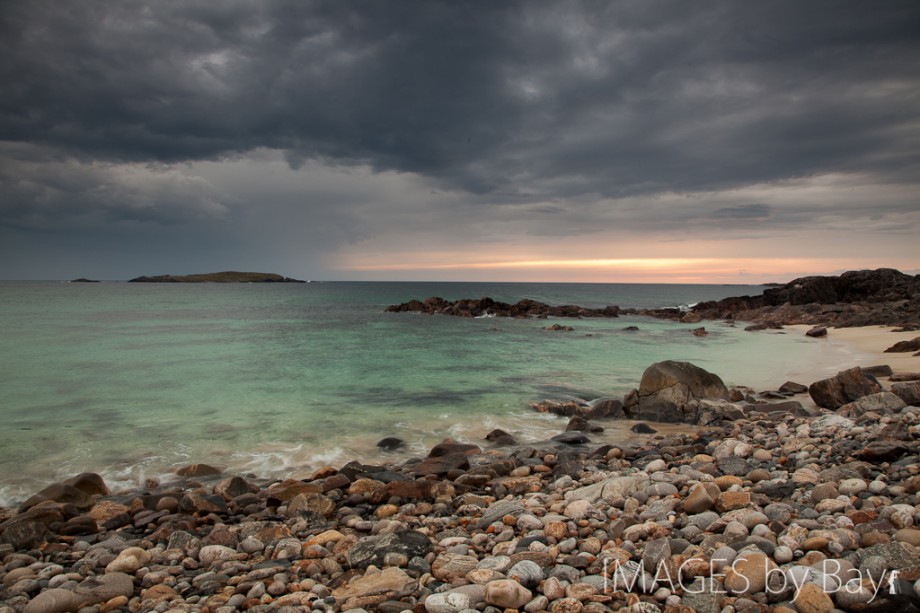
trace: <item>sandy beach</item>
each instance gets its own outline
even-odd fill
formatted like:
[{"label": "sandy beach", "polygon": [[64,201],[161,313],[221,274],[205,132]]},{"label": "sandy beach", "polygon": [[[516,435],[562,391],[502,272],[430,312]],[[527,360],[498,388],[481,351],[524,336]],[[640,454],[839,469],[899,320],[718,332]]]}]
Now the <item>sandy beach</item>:
[{"label": "sandy beach", "polygon": [[[917,352],[897,353],[885,353],[885,350],[899,342],[911,340],[920,336],[920,331],[893,331],[898,327],[892,326],[866,326],[864,327],[828,328],[827,337],[808,339],[808,342],[821,344],[824,348],[817,361],[804,369],[787,373],[796,381],[808,385],[817,380],[832,376],[838,372],[857,365],[863,367],[882,365],[889,365],[894,373],[920,373],[920,356],[913,356]],[[809,325],[785,325],[782,330],[787,334],[800,340],[805,337],[805,333],[813,327]],[[879,377],[880,381],[887,387],[887,378]]]},{"label": "sandy beach", "polygon": [[[916,351],[901,353],[885,353],[885,350],[899,342],[911,340],[920,336],[920,331],[894,331],[897,327],[885,326],[867,326],[848,328],[830,328],[825,340],[830,343],[840,343],[854,350],[874,357],[877,364],[889,364],[894,372],[909,373],[920,372],[920,356],[915,356]],[[803,333],[811,327],[808,326],[787,326]]]}]

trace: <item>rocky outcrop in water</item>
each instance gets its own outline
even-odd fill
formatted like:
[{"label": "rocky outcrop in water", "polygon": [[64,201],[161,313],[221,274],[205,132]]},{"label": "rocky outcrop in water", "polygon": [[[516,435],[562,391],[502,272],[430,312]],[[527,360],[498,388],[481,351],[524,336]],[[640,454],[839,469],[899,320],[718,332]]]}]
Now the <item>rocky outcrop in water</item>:
[{"label": "rocky outcrop in water", "polygon": [[[920,328],[920,276],[911,276],[892,269],[850,271],[839,276],[817,276],[800,278],[786,284],[766,289],[762,295],[734,297],[696,304],[690,311],[675,308],[653,309],[620,309],[617,305],[596,309],[572,305],[553,306],[527,299],[511,304],[496,301],[488,297],[450,301],[435,297],[388,306],[386,312],[410,312],[468,317],[490,316],[519,318],[538,317],[616,317],[620,315],[643,315],[689,323],[698,323],[706,319],[747,321],[757,324],[752,330],[778,327],[794,324],[806,324],[817,326],[850,327],[873,325],[897,325]],[[698,328],[696,334],[705,335],[705,328]],[[811,335],[822,335],[817,327]]]},{"label": "rocky outcrop in water", "polygon": [[[691,311],[705,319],[730,319],[754,322],[769,326],[792,324],[828,325],[836,327],[852,327],[870,325],[893,325],[920,324],[920,276],[910,276],[893,269],[879,269],[846,272],[839,276],[817,276],[800,278],[781,286],[766,289],[762,295],[734,297],[721,300],[699,303]],[[666,318],[678,319],[685,316],[675,309],[663,309],[641,313]]]},{"label": "rocky outcrop in water", "polygon": [[586,317],[619,317],[619,308],[615,306],[594,309],[571,305],[553,306],[529,299],[524,299],[512,304],[496,301],[487,297],[476,299],[464,299],[449,301],[439,297],[429,297],[423,301],[415,300],[400,304],[387,306],[385,312],[411,312],[429,314],[437,314],[464,317],[477,317],[488,316],[518,318],[526,318],[565,317],[569,318]]}]

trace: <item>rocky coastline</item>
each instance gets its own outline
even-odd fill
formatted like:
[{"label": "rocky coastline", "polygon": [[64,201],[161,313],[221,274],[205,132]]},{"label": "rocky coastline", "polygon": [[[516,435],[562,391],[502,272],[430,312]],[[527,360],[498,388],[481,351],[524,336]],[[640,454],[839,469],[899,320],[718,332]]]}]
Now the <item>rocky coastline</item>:
[{"label": "rocky coastline", "polygon": [[[85,473],[47,487],[16,508],[0,509],[0,613],[239,611],[461,612],[652,613],[803,613],[920,611],[920,374],[859,365],[826,379],[763,390],[725,386],[720,377],[685,361],[652,364],[629,395],[588,403],[536,403],[533,409],[560,414],[558,435],[543,443],[520,445],[512,432],[494,431],[482,441],[442,441],[424,457],[401,457],[398,438],[380,440],[394,458],[387,464],[326,466],[305,479],[266,480],[250,474],[234,475],[203,463],[181,467],[169,484],[150,480],[136,491],[113,493],[98,474]],[[819,278],[777,287],[770,297],[736,298],[664,316],[756,320],[764,327],[794,323],[846,325],[851,321],[887,321],[909,328],[917,322],[915,279],[890,270],[848,275],[842,285]],[[429,299],[387,309],[468,316],[553,317],[617,317],[617,307],[595,310],[544,305]],[[591,437],[612,420],[634,420],[635,437],[621,444],[596,444]],[[661,422],[685,425],[676,432],[659,433]],[[827,318],[803,322],[801,312]],[[910,352],[916,339],[895,350]],[[827,285],[835,294],[815,293]]]},{"label": "rocky coastline", "polygon": [[856,327],[876,325],[899,326],[920,329],[920,276],[910,276],[893,269],[879,269],[846,272],[839,276],[817,276],[800,278],[783,285],[767,288],[761,295],[736,297],[696,304],[687,312],[676,309],[648,309],[632,310],[627,313],[677,320],[692,323],[704,320],[736,320],[772,327],[801,324],[840,327]]},{"label": "rocky coastline", "polygon": [[698,303],[688,309],[674,308],[653,308],[627,309],[612,305],[596,310],[573,305],[551,306],[531,300],[522,300],[512,305],[487,298],[450,301],[435,297],[388,306],[386,312],[409,312],[467,317],[491,316],[520,318],[535,317],[616,317],[622,315],[638,315],[698,324],[704,320],[726,320],[747,322],[761,329],[803,324],[818,326],[851,327],[882,325],[920,329],[920,276],[911,276],[892,269],[878,269],[846,272],[839,276],[816,276],[797,279],[785,284],[768,287],[761,295],[733,297],[722,300]]},{"label": "rocky coastline", "polygon": [[[353,463],[319,469],[309,479],[268,481],[249,475],[229,475],[202,463],[177,470],[178,483],[151,483],[133,493],[111,494],[99,475],[84,474],[46,488],[15,509],[0,510],[0,613],[151,611],[362,611],[447,613],[452,611],[649,612],[915,611],[920,580],[920,375],[857,367],[808,386],[788,381],[776,390],[728,389],[718,376],[683,362],[663,362],[649,367],[633,396],[575,412],[560,436],[538,445],[516,445],[512,433],[491,433],[488,441],[440,443],[423,458],[405,458],[379,467]],[[682,434],[656,435],[654,424],[636,423],[637,440],[621,445],[593,445],[590,435],[607,420],[631,417],[696,424]]]},{"label": "rocky coastline", "polygon": [[558,317],[568,318],[607,317],[619,317],[619,307],[611,306],[595,309],[572,305],[553,306],[525,298],[514,304],[500,302],[488,297],[477,299],[464,299],[449,301],[439,297],[430,297],[424,300],[411,300],[405,303],[387,306],[385,312],[401,313],[406,312],[445,315],[470,318],[479,317],[537,318]]}]

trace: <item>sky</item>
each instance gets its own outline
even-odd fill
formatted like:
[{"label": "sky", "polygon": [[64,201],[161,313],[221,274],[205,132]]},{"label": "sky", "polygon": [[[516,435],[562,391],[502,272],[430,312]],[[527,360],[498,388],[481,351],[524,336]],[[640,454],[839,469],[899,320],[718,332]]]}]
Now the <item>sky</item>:
[{"label": "sky", "polygon": [[248,270],[319,280],[425,280],[757,283],[882,266],[920,273],[920,4],[912,1],[609,1],[267,0],[203,1],[14,0],[0,5],[0,279],[126,279],[142,275]]}]

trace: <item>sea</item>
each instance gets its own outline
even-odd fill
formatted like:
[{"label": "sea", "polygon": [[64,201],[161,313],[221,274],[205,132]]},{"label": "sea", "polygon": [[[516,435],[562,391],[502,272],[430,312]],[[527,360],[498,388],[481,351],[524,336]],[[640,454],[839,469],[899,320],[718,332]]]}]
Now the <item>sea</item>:
[{"label": "sea", "polygon": [[[151,478],[168,484],[176,467],[191,463],[209,463],[230,473],[266,478],[305,477],[321,466],[340,466],[351,460],[385,462],[421,454],[445,438],[482,444],[486,432],[502,427],[523,443],[542,442],[565,429],[566,419],[531,410],[536,401],[621,397],[638,384],[645,367],[664,359],[687,360],[721,376],[726,383],[771,390],[822,365],[829,374],[853,364],[849,349],[780,332],[752,333],[723,322],[705,322],[707,337],[691,335],[693,325],[640,317],[564,320],[573,332],[545,331],[554,320],[475,318],[385,312],[385,306],[436,295],[446,299],[489,297],[509,303],[528,298],[551,304],[576,304],[588,307],[685,307],[699,301],[763,292],[762,286],[615,284],[368,282],[314,282],[299,284],[212,284],[0,282],[0,506],[11,506],[47,485],[85,471],[99,472],[115,492],[140,488]],[[605,441],[634,437],[626,423],[606,423]],[[390,435],[406,441],[405,449],[383,452],[375,444]]]}]

